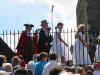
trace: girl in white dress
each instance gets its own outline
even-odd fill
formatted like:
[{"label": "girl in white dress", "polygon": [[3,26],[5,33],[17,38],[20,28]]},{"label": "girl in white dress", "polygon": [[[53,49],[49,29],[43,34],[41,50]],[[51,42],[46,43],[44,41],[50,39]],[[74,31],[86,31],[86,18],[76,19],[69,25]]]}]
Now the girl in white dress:
[{"label": "girl in white dress", "polygon": [[90,58],[88,52],[87,46],[85,42],[85,34],[84,36],[85,25],[81,24],[83,25],[79,25],[78,31],[76,32],[75,37],[75,42],[73,48],[73,64],[76,65],[80,65],[91,64]]},{"label": "girl in white dress", "polygon": [[57,56],[58,61],[65,61],[66,59],[66,61],[71,59],[72,56],[71,55],[70,51],[68,51],[69,49],[68,48],[68,44],[61,38],[65,36],[61,36],[65,33],[62,33],[63,25],[63,23],[58,23],[56,29],[56,31],[54,35],[54,39],[53,40],[51,50],[50,48],[50,53],[54,52],[58,55]]},{"label": "girl in white dress", "polygon": [[98,43],[96,47],[95,57],[95,61],[98,60],[100,60],[100,32],[98,38]]}]

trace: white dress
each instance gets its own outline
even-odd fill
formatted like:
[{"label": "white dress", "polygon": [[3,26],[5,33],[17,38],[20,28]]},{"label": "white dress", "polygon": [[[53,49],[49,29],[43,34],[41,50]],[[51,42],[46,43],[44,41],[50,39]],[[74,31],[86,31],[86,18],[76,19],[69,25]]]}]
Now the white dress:
[{"label": "white dress", "polygon": [[98,44],[97,43],[95,55],[95,60],[100,60],[100,45]]},{"label": "white dress", "polygon": [[[73,64],[76,65],[90,64],[91,64],[90,55],[89,57],[87,46],[86,48],[80,40],[79,40],[79,36],[77,39],[75,39],[75,42],[73,46]],[[79,32],[78,35],[78,37],[79,35],[84,42],[85,40],[85,35],[81,32]]]},{"label": "white dress", "polygon": [[68,60],[72,60],[72,56],[70,51],[69,48],[64,45],[65,44],[61,42],[58,37],[58,33],[61,33],[61,37],[62,39],[64,37],[64,33],[62,33],[63,32],[58,29],[56,29],[56,32],[55,32],[53,40],[51,50],[50,48],[50,53],[55,52],[57,54],[57,58],[59,62],[61,58],[61,56],[64,56],[66,61]]}]

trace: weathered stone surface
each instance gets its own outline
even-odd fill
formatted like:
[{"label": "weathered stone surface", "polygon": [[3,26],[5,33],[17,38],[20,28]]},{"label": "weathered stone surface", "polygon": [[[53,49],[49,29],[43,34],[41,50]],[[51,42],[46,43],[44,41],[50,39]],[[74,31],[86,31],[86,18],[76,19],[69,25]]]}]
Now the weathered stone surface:
[{"label": "weathered stone surface", "polygon": [[[79,0],[77,6],[77,12],[76,10],[77,16],[77,24],[85,24],[89,26],[90,27],[89,31],[93,31],[98,32],[100,31],[100,0]],[[94,29],[91,29],[92,28]]]}]

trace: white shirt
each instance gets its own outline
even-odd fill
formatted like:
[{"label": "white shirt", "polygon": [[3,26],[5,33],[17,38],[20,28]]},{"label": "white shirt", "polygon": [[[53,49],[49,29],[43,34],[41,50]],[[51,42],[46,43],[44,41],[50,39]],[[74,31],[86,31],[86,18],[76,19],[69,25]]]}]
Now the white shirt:
[{"label": "white shirt", "polygon": [[95,71],[94,70],[93,75],[100,75],[100,71]]},{"label": "white shirt", "polygon": [[60,65],[60,63],[58,63],[58,62],[54,60],[50,60],[44,67],[42,74],[43,75],[49,75],[49,73],[52,67],[54,67]]},{"label": "white shirt", "polygon": [[33,61],[29,61],[27,65],[27,69],[30,70],[34,73],[35,67],[34,69],[35,65],[35,62]]},{"label": "white shirt", "polygon": [[98,44],[97,43],[95,55],[95,60],[100,60],[100,45]]}]

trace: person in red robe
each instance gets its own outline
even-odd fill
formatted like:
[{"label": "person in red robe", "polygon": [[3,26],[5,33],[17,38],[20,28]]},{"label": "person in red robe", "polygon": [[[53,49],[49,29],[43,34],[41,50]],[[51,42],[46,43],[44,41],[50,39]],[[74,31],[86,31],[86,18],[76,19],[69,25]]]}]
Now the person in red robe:
[{"label": "person in red robe", "polygon": [[17,51],[16,55],[18,56],[21,55],[23,56],[26,63],[31,60],[32,60],[33,54],[33,47],[34,47],[33,43],[33,39],[31,35],[32,35],[31,31],[33,26],[32,24],[24,24],[24,25],[26,28],[22,33],[18,42],[17,49],[16,47]]}]

